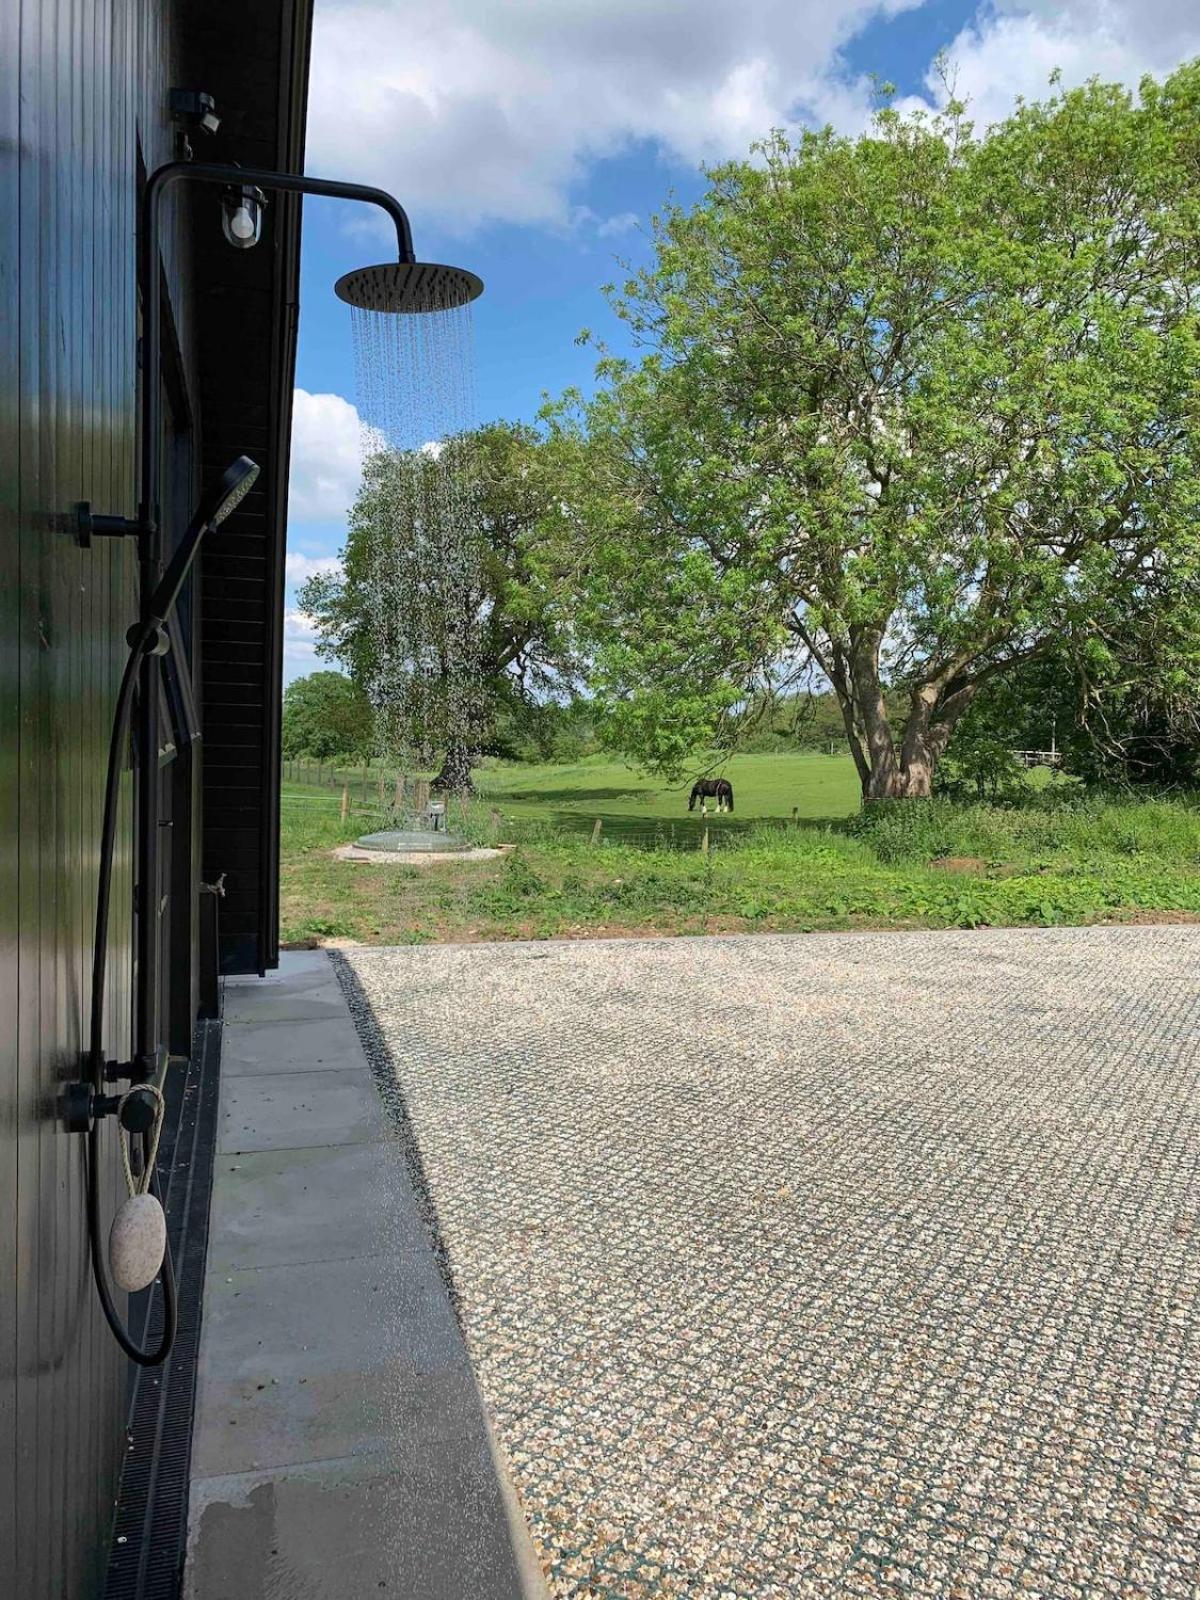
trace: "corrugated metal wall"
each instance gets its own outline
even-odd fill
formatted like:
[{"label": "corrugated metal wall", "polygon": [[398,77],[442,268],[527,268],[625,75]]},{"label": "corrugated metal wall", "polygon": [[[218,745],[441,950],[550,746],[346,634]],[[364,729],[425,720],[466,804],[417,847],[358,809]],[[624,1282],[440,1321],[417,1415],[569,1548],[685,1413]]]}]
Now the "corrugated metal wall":
[{"label": "corrugated metal wall", "polygon": [[[134,551],[111,539],[81,551],[71,535],[70,508],[83,498],[105,513],[134,511],[136,150],[139,126],[150,164],[171,155],[163,110],[170,52],[160,0],[3,0],[0,4],[0,1596],[32,1600],[89,1595],[97,1581],[122,1453],[126,1366],[104,1323],[87,1273],[82,1141],[61,1132],[56,1103],[64,1083],[78,1074],[88,1008],[97,839],[109,715],[133,610]],[[128,1050],[131,884],[129,782],[114,896],[108,1047],[114,1055]],[[114,1148],[105,1175],[114,1195],[121,1178]]]}]

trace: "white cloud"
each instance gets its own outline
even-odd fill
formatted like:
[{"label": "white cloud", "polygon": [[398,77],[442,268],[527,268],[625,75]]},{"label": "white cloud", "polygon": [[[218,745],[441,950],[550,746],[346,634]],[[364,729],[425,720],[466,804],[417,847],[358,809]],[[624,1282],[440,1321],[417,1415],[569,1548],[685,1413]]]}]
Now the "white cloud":
[{"label": "white cloud", "polygon": [[338,556],[312,556],[298,552],[288,552],[285,559],[285,577],[287,584],[295,586],[301,584],[313,576],[340,572],[342,563]]},{"label": "white cloud", "polygon": [[[869,116],[869,85],[846,77],[838,51],[874,20],[919,6],[923,0],[511,0],[448,0],[421,8],[406,0],[320,0],[315,21],[309,131],[310,168],[383,185],[410,205],[417,229],[426,218],[462,232],[492,218],[562,227],[596,219],[570,200],[592,161],[644,139],[688,164],[740,153],[772,127],[806,117],[857,130]],[[1144,70],[1164,70],[1200,48],[1196,0],[1002,0],[983,7],[948,46],[981,124],[1009,110],[1014,94],[1041,95],[1055,65],[1074,83],[1094,73],[1134,82]]]},{"label": "white cloud", "polygon": [[284,614],[283,661],[285,683],[290,681],[295,677],[330,665],[316,655],[316,632],[314,619],[308,614],[296,608],[286,608]]},{"label": "white cloud", "polygon": [[573,219],[569,196],[591,161],[647,139],[688,164],[737,153],[813,99],[843,43],[871,19],[912,8],[922,0],[518,0],[446,0],[420,8],[405,0],[321,0],[315,16],[308,141],[310,167],[378,184],[402,197],[418,229],[425,218],[462,231],[488,219],[565,226]]},{"label": "white cloud", "polygon": [[294,392],[289,501],[289,522],[340,521],[345,517],[359,486],[362,454],[362,428],[357,408],[337,393],[311,393],[299,387]]},{"label": "white cloud", "polygon": [[[1031,100],[1046,97],[1050,74],[1059,68],[1065,87],[1080,85],[1093,76],[1134,86],[1145,73],[1161,75],[1200,52],[1200,11],[1193,0],[1035,0],[1003,0],[998,6],[983,8],[947,47],[956,93],[969,103],[969,114],[980,131],[1011,113],[1017,95]],[[931,75],[926,85],[932,100],[940,99],[940,88]]]},{"label": "white cloud", "polygon": [[315,618],[298,608],[290,607],[284,611],[284,642],[300,646],[312,646],[314,650],[317,634]]},{"label": "white cloud", "polygon": [[626,211],[607,218],[600,222],[595,230],[600,238],[617,237],[634,229],[639,225],[640,219],[637,213],[630,211]]}]

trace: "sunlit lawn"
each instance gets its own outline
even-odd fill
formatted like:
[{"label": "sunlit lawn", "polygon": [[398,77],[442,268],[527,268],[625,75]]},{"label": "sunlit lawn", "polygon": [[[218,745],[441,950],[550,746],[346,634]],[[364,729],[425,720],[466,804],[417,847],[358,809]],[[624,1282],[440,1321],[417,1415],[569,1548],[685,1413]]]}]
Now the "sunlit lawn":
[{"label": "sunlit lawn", "polygon": [[765,819],[844,818],[859,809],[859,785],[851,757],[801,753],[793,755],[735,756],[718,769],[734,786],[735,812],[721,816],[710,807],[708,818],[687,810],[690,780],[672,788],[618,763],[592,758],[570,766],[535,766],[495,765],[476,774],[480,795],[514,819],[542,821],[569,832],[590,833],[599,818],[603,835],[617,841],[647,843],[696,843],[706,827],[714,840],[720,831],[737,832]]},{"label": "sunlit lawn", "polygon": [[[819,755],[736,757],[726,769],[736,791],[733,817],[687,815],[687,792],[663,787],[610,761],[551,767],[492,766],[477,774],[480,796],[454,823],[478,842],[511,846],[502,860],[414,866],[337,861],[332,849],[383,823],[374,784],[356,785],[374,805],[340,822],[337,790],[284,784],[281,929],[285,943],[338,940],[391,944],[414,941],[726,931],[1046,924],[1200,915],[1200,812],[1192,800],[1088,802],[1063,809],[1007,811],[984,806],[899,806],[883,817],[856,821],[857,786],[850,760]],[[697,848],[706,828],[711,852]]]}]

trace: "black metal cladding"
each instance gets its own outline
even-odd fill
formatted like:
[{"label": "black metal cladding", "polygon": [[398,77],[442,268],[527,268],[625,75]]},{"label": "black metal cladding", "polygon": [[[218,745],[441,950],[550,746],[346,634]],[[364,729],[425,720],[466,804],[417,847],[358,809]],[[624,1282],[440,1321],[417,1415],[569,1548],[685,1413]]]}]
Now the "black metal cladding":
[{"label": "black metal cladding", "polygon": [[[60,1131],[55,1102],[86,1044],[97,845],[109,715],[126,652],[124,631],[136,614],[134,550],[117,538],[80,550],[59,519],[80,499],[106,514],[135,511],[136,293],[136,162],[139,128],[149,160],[170,155],[170,135],[156,107],[170,80],[174,44],[162,7],[153,0],[101,5],[92,0],[6,0],[0,7],[0,487],[0,1594],[31,1600],[92,1595],[102,1573],[107,1528],[123,1451],[125,1363],[104,1324],[88,1274],[81,1141]],[[131,965],[131,784],[126,777],[114,892],[108,1043],[114,1055],[127,1052]],[[111,1131],[106,1130],[106,1201],[115,1202],[121,1179]]]},{"label": "black metal cladding", "polygon": [[[224,118],[205,155],[301,168],[309,3],[296,0],[0,0],[0,574],[0,1597],[84,1600],[98,1592],[125,1441],[126,1366],[100,1314],[87,1265],[81,1141],[61,1131],[56,1104],[86,1042],[97,847],[109,718],[137,600],[133,543],[104,538],[81,550],[68,523],[72,506],[86,499],[99,514],[135,514],[138,311],[135,252],[138,174],[176,156],[166,91],[181,83],[214,93]],[[263,465],[262,479],[206,550],[204,571],[179,608],[185,647],[193,662],[203,733],[206,880],[227,873],[221,923],[251,966],[274,959],[278,698],[284,516],[294,341],[298,207],[273,203],[263,246],[243,253],[222,244],[219,214],[190,196],[175,198],[163,246],[162,285],[172,330],[162,376],[168,399],[163,515],[169,532],[195,505],[197,491],[243,450]],[[161,771],[173,794],[169,932],[164,926],[177,1038],[187,1039],[194,1010],[199,774],[182,782],[183,749]],[[113,905],[106,1046],[125,1058],[131,1007],[132,775],[125,773]],[[105,1207],[119,1200],[120,1166],[109,1134]]]}]

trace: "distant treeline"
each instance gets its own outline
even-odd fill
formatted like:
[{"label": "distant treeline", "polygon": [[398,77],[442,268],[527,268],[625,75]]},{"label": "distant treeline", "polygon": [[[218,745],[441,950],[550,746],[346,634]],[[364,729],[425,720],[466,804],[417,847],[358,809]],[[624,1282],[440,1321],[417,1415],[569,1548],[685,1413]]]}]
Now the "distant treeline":
[{"label": "distant treeline", "polygon": [[[1150,695],[1134,681],[1097,704],[1085,680],[1059,657],[1035,662],[981,693],[959,727],[937,777],[940,791],[994,799],[1023,792],[1026,786],[1014,751],[1056,749],[1063,772],[1096,784],[1170,789],[1195,787],[1200,781],[1200,715],[1194,690],[1188,684],[1171,700]],[[375,721],[364,692],[343,674],[324,670],[290,684],[284,695],[283,754],[291,758],[358,760],[377,753]],[[602,714],[587,697],[531,702],[513,695],[499,701],[481,756],[528,763],[576,762],[606,750]],[[727,724],[727,748],[757,755],[806,751],[845,754],[849,748],[840,707],[831,691],[766,698],[751,703]],[[885,701],[898,726],[903,720],[903,693],[891,688]]]},{"label": "distant treeline", "polygon": [[845,753],[848,747],[842,711],[833,692],[801,693],[752,704],[735,724],[734,734],[737,748],[748,753],[767,754],[800,750]]}]

